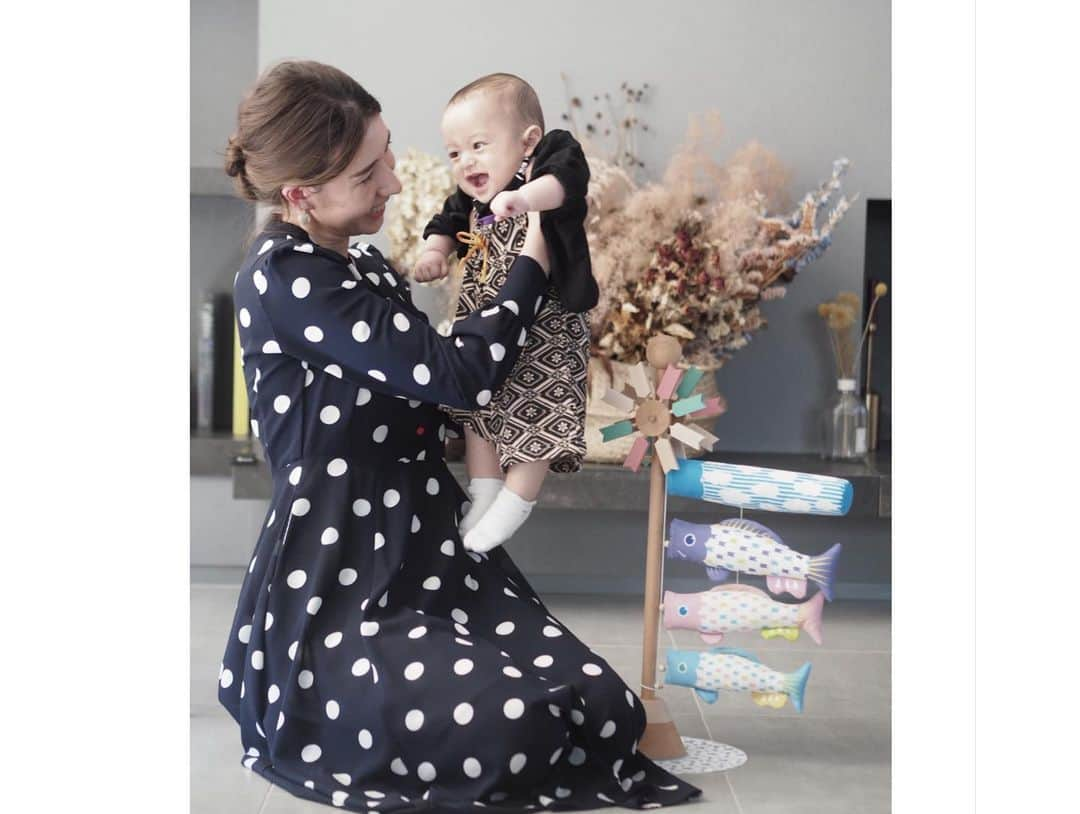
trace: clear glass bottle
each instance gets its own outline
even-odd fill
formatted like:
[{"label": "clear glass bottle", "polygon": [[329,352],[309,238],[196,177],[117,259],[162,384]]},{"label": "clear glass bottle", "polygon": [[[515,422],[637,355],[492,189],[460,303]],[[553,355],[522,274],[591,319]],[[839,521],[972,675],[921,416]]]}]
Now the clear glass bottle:
[{"label": "clear glass bottle", "polygon": [[868,418],[866,407],[855,395],[856,383],[854,379],[845,378],[837,381],[838,396],[824,411],[822,424],[823,435],[822,456],[827,459],[842,460],[849,460],[861,458],[867,454]]}]

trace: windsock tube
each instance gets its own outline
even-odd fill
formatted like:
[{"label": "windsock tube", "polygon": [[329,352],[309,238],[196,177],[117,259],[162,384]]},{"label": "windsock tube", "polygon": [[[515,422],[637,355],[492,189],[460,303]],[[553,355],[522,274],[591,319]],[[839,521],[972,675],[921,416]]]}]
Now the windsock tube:
[{"label": "windsock tube", "polygon": [[765,468],[678,458],[678,467],[667,474],[668,494],[746,509],[827,516],[844,516],[849,511],[853,498],[853,486],[849,481],[836,477]]}]

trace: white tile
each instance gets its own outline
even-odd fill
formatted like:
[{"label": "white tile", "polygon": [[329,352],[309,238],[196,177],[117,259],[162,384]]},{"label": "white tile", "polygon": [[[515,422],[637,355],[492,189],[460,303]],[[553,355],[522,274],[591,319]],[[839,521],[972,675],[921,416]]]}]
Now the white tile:
[{"label": "white tile", "polygon": [[239,586],[193,585],[190,591],[190,684],[191,710],[201,712],[220,709],[217,699],[217,680],[239,592]]},{"label": "white tile", "polygon": [[216,814],[221,811],[233,814],[258,814],[271,785],[258,775],[243,767],[241,761],[243,755],[239,726],[222,710],[220,714],[193,715],[190,720],[191,773],[190,778],[191,814]]}]

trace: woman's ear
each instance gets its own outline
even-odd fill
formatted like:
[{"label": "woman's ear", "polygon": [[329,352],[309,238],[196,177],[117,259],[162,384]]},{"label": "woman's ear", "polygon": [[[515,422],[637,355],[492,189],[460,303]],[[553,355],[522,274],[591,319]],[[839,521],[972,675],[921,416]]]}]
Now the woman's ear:
[{"label": "woman's ear", "polygon": [[308,199],[313,189],[312,187],[301,186],[297,185],[286,185],[282,187],[281,194],[284,201],[288,208],[295,211],[302,211],[310,208],[310,203]]},{"label": "woman's ear", "polygon": [[539,126],[534,124],[529,126],[523,134],[522,139],[526,154],[530,156],[543,136],[542,130]]}]

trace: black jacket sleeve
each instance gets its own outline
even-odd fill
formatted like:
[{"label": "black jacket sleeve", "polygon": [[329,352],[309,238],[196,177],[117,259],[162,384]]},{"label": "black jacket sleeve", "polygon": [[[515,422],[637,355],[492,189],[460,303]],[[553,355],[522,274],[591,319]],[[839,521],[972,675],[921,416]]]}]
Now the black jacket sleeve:
[{"label": "black jacket sleeve", "polygon": [[467,246],[456,239],[457,232],[469,230],[469,216],[473,201],[458,187],[453,194],[449,196],[444,204],[442,211],[430,220],[423,232],[424,240],[432,234],[445,235],[455,240],[457,253],[460,258],[467,252]]},{"label": "black jacket sleeve", "polygon": [[586,197],[590,175],[588,164],[581,146],[569,131],[553,129],[543,137],[534,151],[531,181],[548,174],[554,175],[564,187],[565,199],[562,207],[541,213],[541,227],[548,246],[551,262],[551,280],[559,292],[559,298],[565,308],[571,312],[585,313],[598,303],[598,286],[593,276],[584,223],[587,213]]}]

